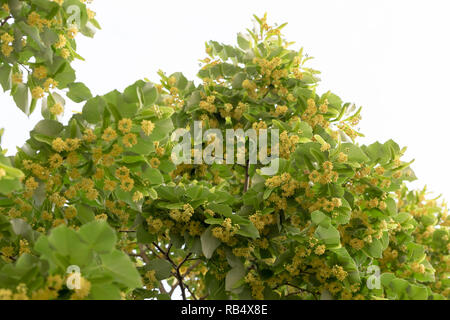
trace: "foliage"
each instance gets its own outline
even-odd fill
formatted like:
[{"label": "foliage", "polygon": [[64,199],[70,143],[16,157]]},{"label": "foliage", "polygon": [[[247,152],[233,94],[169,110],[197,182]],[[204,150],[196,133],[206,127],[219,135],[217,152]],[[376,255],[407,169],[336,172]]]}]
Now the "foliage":
[{"label": "foliage", "polygon": [[[178,73],[167,76],[162,71],[160,85],[141,79],[121,92],[116,90],[94,98],[84,85],[68,80],[69,97],[76,102],[86,101],[81,114],[75,114],[65,126],[53,116],[46,116],[30,134],[30,138],[13,158],[0,158],[0,248],[0,298],[64,299],[68,298],[113,299],[171,298],[176,287],[180,287],[183,298],[206,299],[447,299],[449,294],[449,219],[445,205],[426,199],[426,191],[409,191],[404,182],[416,179],[408,164],[400,159],[404,152],[393,140],[367,146],[356,143],[359,134],[354,128],[360,118],[360,110],[331,93],[317,94],[318,72],[305,66],[308,59],[301,51],[290,50],[280,31],[284,26],[268,27],[265,16],[257,19],[260,29],[237,35],[238,47],[211,41],[206,44],[207,55],[198,74],[203,83],[196,84]],[[175,128],[193,129],[193,120],[202,121],[205,129],[250,128],[278,128],[280,132],[280,169],[276,176],[265,176],[260,165],[246,164],[173,164],[170,157],[174,142],[168,139]],[[81,290],[71,290],[65,285],[66,269],[72,265],[79,265],[83,278]],[[380,270],[380,287],[367,286],[373,279],[374,266]],[[53,1],[37,1],[45,8],[54,7]],[[46,101],[57,100],[53,94],[49,94]],[[3,65],[9,61],[2,55]]]},{"label": "foliage", "polygon": [[30,0],[26,1],[16,0],[0,0],[1,9],[0,14],[1,23],[0,82],[4,91],[9,91],[16,104],[25,114],[29,115],[35,110],[38,100],[42,98],[42,115],[47,118],[55,118],[63,112],[65,102],[61,94],[62,89],[69,88],[68,97],[77,102],[83,101],[90,96],[90,91],[81,83],[75,83],[76,78],[75,71],[71,66],[71,62],[75,59],[84,59],[76,53],[76,45],[75,38],[79,31],[86,36],[93,37],[96,28],[100,28],[94,17],[95,13],[87,8],[83,1],[75,0]]}]

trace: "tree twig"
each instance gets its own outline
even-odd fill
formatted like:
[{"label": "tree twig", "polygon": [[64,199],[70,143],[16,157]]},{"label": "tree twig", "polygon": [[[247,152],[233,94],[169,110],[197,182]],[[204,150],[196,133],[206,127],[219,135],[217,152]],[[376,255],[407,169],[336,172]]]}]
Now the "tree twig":
[{"label": "tree twig", "polygon": [[245,176],[244,187],[243,191],[244,193],[247,192],[247,191],[249,187],[249,181],[250,183],[249,178],[250,178],[249,175],[249,162],[247,162],[245,169]]},{"label": "tree twig", "polygon": [[[150,263],[150,259],[146,253],[145,254],[145,249],[144,245],[140,244],[138,245],[139,249],[139,256],[143,259],[146,264]],[[162,294],[167,294],[167,292],[164,287],[160,280],[159,282],[158,280],[159,285],[159,289]]]},{"label": "tree twig", "polygon": [[198,300],[194,293],[191,291],[190,287],[186,284],[184,284],[187,289],[192,297],[193,297],[194,300]]},{"label": "tree twig", "polygon": [[10,15],[4,19],[0,24],[0,26],[4,26],[8,20],[12,18],[12,16]]},{"label": "tree twig", "polygon": [[192,270],[196,268],[202,261],[203,260],[198,260],[198,261],[188,268],[184,274],[183,273],[183,277],[187,276],[191,271],[192,273]]}]

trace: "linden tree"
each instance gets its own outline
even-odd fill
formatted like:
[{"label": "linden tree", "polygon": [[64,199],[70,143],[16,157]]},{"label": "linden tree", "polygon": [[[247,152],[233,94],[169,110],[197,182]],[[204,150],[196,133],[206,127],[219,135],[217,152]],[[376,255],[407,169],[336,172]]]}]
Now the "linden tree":
[{"label": "linden tree", "polygon": [[[209,40],[196,83],[180,73],[168,74],[159,71],[160,81],[139,80],[122,91],[115,90],[94,98],[86,86],[77,82],[70,61],[78,57],[73,37],[78,31],[90,37],[98,23],[83,1],[17,1],[2,1],[0,37],[2,41],[0,79],[4,90],[11,93],[17,105],[26,113],[32,112],[38,100],[42,101],[43,118],[30,133],[30,137],[14,156],[6,158],[0,150],[0,299],[172,299],[178,287],[182,299],[447,299],[449,295],[449,219],[446,204],[427,197],[426,190],[409,190],[406,183],[416,178],[408,162],[401,160],[405,150],[392,140],[368,145],[359,145],[357,126],[362,111],[330,92],[318,94],[319,72],[307,66],[308,57],[300,50],[293,50],[281,32],[284,26],[268,26],[267,17],[256,18],[258,28],[237,35],[237,47]],[[84,103],[83,109],[64,124],[57,120],[66,101],[55,89],[66,89],[71,100]],[[256,148],[255,136],[266,137],[266,149]]]}]

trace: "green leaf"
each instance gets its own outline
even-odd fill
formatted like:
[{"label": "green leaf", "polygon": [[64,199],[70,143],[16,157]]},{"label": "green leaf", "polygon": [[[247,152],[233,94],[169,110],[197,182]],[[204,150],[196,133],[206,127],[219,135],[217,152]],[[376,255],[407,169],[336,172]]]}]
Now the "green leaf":
[{"label": "green leaf", "polygon": [[202,249],[203,253],[207,259],[211,258],[215,250],[220,246],[221,242],[220,240],[213,236],[212,231],[213,226],[209,226],[203,233],[201,236],[201,241]]},{"label": "green leaf", "polygon": [[154,85],[149,82],[148,82],[141,88],[144,106],[150,106],[154,104],[156,102],[158,95],[157,89],[154,86]]},{"label": "green leaf", "polygon": [[344,153],[348,154],[348,161],[350,162],[354,162],[361,163],[369,161],[369,157],[357,146],[351,143],[342,143],[341,147]]},{"label": "green leaf", "polygon": [[34,132],[51,137],[56,137],[63,129],[63,125],[57,121],[53,120],[41,120],[41,121],[37,123],[33,130]]},{"label": "green leaf", "polygon": [[75,231],[71,229],[64,225],[60,225],[52,230],[51,234],[48,237],[49,243],[55,250],[61,254],[66,256],[70,255],[71,251],[71,244],[75,243],[80,241]]},{"label": "green leaf", "polygon": [[171,272],[172,266],[167,260],[159,259],[153,259],[155,260],[151,260],[148,264],[148,266],[151,270],[155,270],[155,277],[159,280],[167,279],[171,276]]},{"label": "green leaf", "polygon": [[246,273],[243,265],[238,265],[231,269],[227,274],[225,280],[225,290],[230,291],[232,291],[235,287],[235,286],[239,284],[240,280],[242,280]]},{"label": "green leaf", "polygon": [[97,284],[93,283],[91,287],[89,295],[87,299],[92,300],[121,300],[121,294],[120,289],[116,286],[112,284],[103,283]]},{"label": "green leaf", "polygon": [[76,79],[75,71],[73,69],[67,61],[65,64],[64,62],[64,67],[56,74],[54,78],[58,83],[58,89],[62,89],[66,88],[69,84],[73,83]]},{"label": "green leaf", "polygon": [[207,207],[213,211],[222,215],[226,217],[231,217],[232,213],[232,210],[230,206],[224,204],[210,203]]},{"label": "green leaf", "polygon": [[242,89],[242,85],[243,81],[247,79],[247,75],[245,73],[241,72],[242,73],[238,73],[233,77],[232,81],[232,85],[233,89]]},{"label": "green leaf", "polygon": [[23,21],[21,21],[17,23],[18,27],[26,34],[31,37],[40,48],[41,50],[44,49],[45,49],[45,45],[41,40],[39,31],[36,27],[29,25]]},{"label": "green leaf", "polygon": [[246,223],[241,223],[239,224],[240,228],[239,229],[236,233],[240,235],[254,239],[258,238],[260,236],[259,233],[258,229],[250,222]]},{"label": "green leaf", "polygon": [[186,87],[188,83],[188,81],[185,77],[181,72],[175,72],[169,77],[174,77],[176,80],[175,87],[179,89],[180,90],[184,90]]},{"label": "green leaf", "polygon": [[93,221],[89,223],[82,226],[78,231],[81,239],[85,241],[91,248],[99,253],[109,253],[114,249],[117,238],[115,231],[109,226],[107,222],[103,221]]},{"label": "green leaf", "polygon": [[410,261],[417,262],[421,262],[425,259],[426,255],[425,251],[425,247],[422,245],[411,242],[407,244],[408,253],[408,257]]},{"label": "green leaf", "polygon": [[8,194],[14,191],[22,189],[22,185],[20,181],[17,179],[8,179],[2,178],[4,179],[0,180],[0,194]]},{"label": "green leaf", "polygon": [[152,234],[151,234],[146,230],[142,224],[140,225],[139,225],[136,231],[136,236],[138,243],[145,244],[149,244],[156,240],[158,240],[157,239],[156,235]]},{"label": "green leaf", "polygon": [[15,234],[25,238],[29,240],[31,239],[33,233],[33,229],[31,227],[27,222],[21,219],[12,219],[10,222],[13,230]]},{"label": "green leaf", "polygon": [[163,183],[164,181],[163,177],[159,170],[155,168],[149,167],[143,172],[142,178],[149,180],[150,184],[153,185],[159,185]]},{"label": "green leaf", "polygon": [[345,270],[349,273],[349,277],[352,281],[356,282],[360,282],[359,272],[356,263],[352,257],[351,257],[346,248],[342,247],[339,248],[329,249],[336,254],[339,264],[343,266]]},{"label": "green leaf", "polygon": [[372,239],[372,242],[366,245],[366,246],[363,250],[370,256],[374,258],[382,258],[383,246],[381,242],[377,239]]},{"label": "green leaf", "polygon": [[68,97],[75,102],[79,103],[89,99],[93,97],[89,89],[83,83],[77,82],[79,83],[72,83],[68,85],[69,91],[67,94],[67,98]]},{"label": "green leaf", "polygon": [[427,300],[428,298],[428,291],[426,286],[420,285],[410,284],[410,285],[407,289],[407,293],[411,300]]},{"label": "green leaf", "polygon": [[10,90],[12,85],[11,74],[12,76],[12,68],[6,63],[4,63],[4,64],[0,66],[0,83],[3,88],[4,91]]},{"label": "green leaf", "polygon": [[85,224],[91,221],[95,220],[95,215],[92,209],[84,205],[80,204],[76,206],[77,212],[77,219],[83,224]]},{"label": "green leaf", "polygon": [[244,34],[240,33],[238,33],[237,37],[237,41],[240,48],[244,50],[246,50],[250,48],[251,46],[251,42],[248,36]]},{"label": "green leaf", "polygon": [[82,110],[82,114],[84,119],[88,122],[92,124],[96,124],[101,122],[103,119],[103,115],[106,104],[103,98],[99,96],[94,97],[96,98],[92,98],[87,101]]},{"label": "green leaf", "polygon": [[54,229],[48,237],[48,242],[50,246],[55,250],[53,257],[69,258],[63,262],[65,268],[70,264],[75,264],[81,267],[87,265],[92,258],[91,256],[92,252],[87,245],[81,242],[79,237],[77,233],[73,230],[64,225],[60,225]]},{"label": "green leaf", "polygon": [[314,224],[322,226],[322,227],[327,228],[331,226],[331,219],[322,212],[320,211],[315,211],[311,213],[311,219]]},{"label": "green leaf", "polygon": [[335,248],[340,246],[340,234],[338,230],[334,227],[332,226],[327,227],[329,228],[324,228],[323,226],[319,225],[316,230],[315,232],[315,236],[320,240],[321,240],[326,244],[328,248]]},{"label": "green leaf", "polygon": [[[3,163],[0,163],[0,168],[2,168],[5,172],[7,175],[7,177],[14,178],[20,178],[24,177],[24,173],[20,170],[12,167]],[[2,181],[5,181],[5,179],[2,179]]]},{"label": "green leaf", "polygon": [[29,115],[29,92],[28,88],[25,84],[21,83],[19,83],[13,95],[13,98],[17,106],[27,115]]},{"label": "green leaf", "polygon": [[121,284],[129,288],[134,288],[142,286],[141,278],[137,270],[132,262],[128,256],[124,252],[117,250],[111,251],[111,253],[100,255],[105,272],[110,275],[114,278],[114,282]]}]

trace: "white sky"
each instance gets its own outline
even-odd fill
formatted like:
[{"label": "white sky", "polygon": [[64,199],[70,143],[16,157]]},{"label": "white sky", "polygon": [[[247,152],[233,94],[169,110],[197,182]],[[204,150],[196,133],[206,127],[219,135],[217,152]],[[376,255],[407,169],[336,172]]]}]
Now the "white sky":
[{"label": "white sky", "polygon": [[[428,185],[429,189],[450,199],[450,171],[447,167],[450,152],[447,146],[450,106],[447,96],[450,72],[449,15],[450,2],[445,0],[411,1],[396,1],[326,0],[307,1],[259,0],[196,1],[95,0],[91,6],[97,13],[97,19],[102,27],[93,40],[78,37],[79,53],[87,60],[74,63],[78,81],[82,81],[96,94],[103,94],[116,88],[120,90],[144,77],[157,81],[156,71],[160,68],[169,74],[178,70],[193,80],[198,69],[198,59],[204,58],[204,42],[208,39],[235,45],[236,33],[251,27],[252,14],[262,15],[267,10],[270,22],[289,23],[284,32],[288,39],[296,42],[296,48],[303,46],[308,54],[316,58],[309,65],[322,71],[320,93],[330,90],[346,101],[363,106],[361,130],[366,136],[361,142],[385,141],[392,138],[401,146],[409,146],[405,159],[416,159],[413,168],[420,180],[414,186]],[[0,93],[1,116],[0,126],[6,129],[2,146],[9,149],[9,155],[28,138],[28,133],[41,117],[39,111],[29,119],[14,106],[11,97]],[[80,110],[83,105],[67,105],[67,110]]]}]

